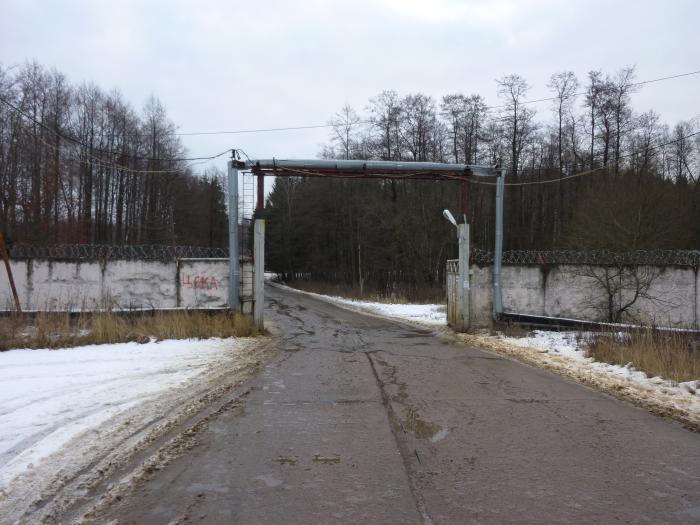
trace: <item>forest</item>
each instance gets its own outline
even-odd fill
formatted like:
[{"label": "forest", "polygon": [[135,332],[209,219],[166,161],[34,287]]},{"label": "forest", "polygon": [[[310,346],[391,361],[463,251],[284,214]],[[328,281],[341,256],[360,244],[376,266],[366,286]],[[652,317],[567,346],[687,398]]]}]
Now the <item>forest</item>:
[{"label": "forest", "polygon": [[84,243],[121,245],[150,244],[224,246],[227,241],[227,224],[224,189],[220,171],[211,168],[202,173],[196,172],[197,164],[185,159],[185,151],[163,106],[155,97],[151,97],[141,111],[136,111],[118,91],[107,92],[92,84],[71,85],[64,75],[33,62],[0,69],[0,228],[9,242],[39,245]]},{"label": "forest", "polygon": [[[583,81],[568,71],[550,76],[551,99],[528,102],[529,83],[519,75],[504,75],[495,83],[500,105],[488,107],[482,94],[448,94],[438,100],[421,93],[403,95],[387,90],[372,98],[360,113],[347,105],[331,118],[331,137],[320,153],[322,158],[452,162],[506,167],[504,245],[506,250],[607,250],[700,249],[700,138],[697,115],[669,127],[653,109],[641,112],[632,107],[631,96],[648,82],[637,80],[633,67],[624,67],[611,74],[592,70]],[[278,177],[267,202],[266,216],[268,220],[267,269],[282,273],[287,280],[302,279],[343,284],[356,292],[359,287],[381,296],[399,293],[413,300],[438,295],[444,281],[445,260],[457,256],[455,229],[442,218],[442,209],[460,212],[460,181],[347,180],[304,177]],[[467,187],[466,218],[470,225],[472,249],[494,250],[494,182],[474,180]]]},{"label": "forest", "polygon": [[[582,80],[569,71],[553,74],[549,80],[550,98],[529,101],[529,84],[521,75],[504,75],[493,84],[499,105],[489,107],[483,94],[446,94],[439,99],[420,93],[381,92],[358,111],[346,105],[329,120],[330,138],[318,154],[322,158],[452,162],[506,167],[504,247],[508,250],[697,250],[700,245],[700,120],[695,114],[670,126],[652,109],[633,108],[632,95],[651,82],[637,79],[633,66],[613,72],[592,71]],[[47,245],[80,243],[122,245],[160,244],[223,247],[227,245],[226,191],[222,172],[215,168],[202,169],[202,158],[189,158],[163,105],[154,96],[138,111],[116,90],[107,92],[91,83],[72,85],[63,74],[32,62],[0,69],[0,230],[11,244]],[[302,278],[337,283],[385,296],[400,291],[413,299],[436,294],[444,282],[445,260],[456,256],[455,230],[441,216],[446,207],[462,220],[463,203],[474,249],[492,251],[494,234],[494,180],[471,179],[463,200],[460,181],[349,180],[278,176],[265,204],[267,269],[284,274],[286,279]]]}]

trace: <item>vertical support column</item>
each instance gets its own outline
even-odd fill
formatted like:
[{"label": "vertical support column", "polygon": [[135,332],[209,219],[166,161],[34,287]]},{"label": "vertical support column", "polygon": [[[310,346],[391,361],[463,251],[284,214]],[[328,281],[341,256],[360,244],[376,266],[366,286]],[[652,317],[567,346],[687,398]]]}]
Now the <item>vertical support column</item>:
[{"label": "vertical support column", "polygon": [[256,205],[255,214],[256,218],[262,218],[265,203],[264,192],[264,176],[262,173],[258,173],[257,178],[257,190]]},{"label": "vertical support column", "polygon": [[256,327],[260,329],[264,328],[264,320],[263,316],[264,304],[264,260],[265,230],[265,220],[261,219],[256,219],[254,225],[254,275],[253,279],[254,307],[254,319]]},{"label": "vertical support column", "polygon": [[458,331],[463,332],[468,331],[470,324],[470,287],[469,264],[469,225],[465,223],[458,225],[459,251],[458,283],[457,298],[459,302],[459,311],[458,320],[459,324]]},{"label": "vertical support column", "polygon": [[234,166],[234,160],[228,161],[228,173],[229,243],[229,274],[228,305],[231,310],[240,311],[240,263],[239,246],[238,207],[238,171]]},{"label": "vertical support column", "polygon": [[502,263],[503,239],[503,209],[505,174],[505,170],[501,168],[499,177],[497,178],[496,195],[496,212],[495,235],[494,263],[493,284],[493,317],[497,320],[503,311],[502,294],[502,281],[501,277]]}]

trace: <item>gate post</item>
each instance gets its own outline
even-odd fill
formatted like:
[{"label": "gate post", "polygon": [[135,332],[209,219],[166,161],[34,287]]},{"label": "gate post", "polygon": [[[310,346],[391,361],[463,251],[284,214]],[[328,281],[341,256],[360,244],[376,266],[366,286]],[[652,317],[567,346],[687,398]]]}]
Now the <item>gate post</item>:
[{"label": "gate post", "polygon": [[264,319],[263,315],[264,305],[264,256],[265,234],[265,219],[256,219],[254,225],[254,275],[253,279],[254,303],[254,321],[257,328],[264,329]]},{"label": "gate post", "polygon": [[465,223],[458,225],[459,253],[458,272],[457,295],[458,305],[459,311],[458,316],[458,331],[463,332],[468,331],[470,324],[470,293],[469,270],[469,225]]},{"label": "gate post", "polygon": [[234,165],[233,159],[228,162],[228,209],[229,215],[228,220],[229,230],[229,276],[228,299],[228,308],[239,312],[241,308],[239,296],[240,276],[239,238],[238,215],[238,171]]},{"label": "gate post", "polygon": [[496,194],[495,242],[494,253],[493,282],[493,317],[497,322],[503,312],[502,291],[502,278],[501,274],[502,270],[503,234],[503,205],[505,185],[505,169],[501,169],[497,179]]}]

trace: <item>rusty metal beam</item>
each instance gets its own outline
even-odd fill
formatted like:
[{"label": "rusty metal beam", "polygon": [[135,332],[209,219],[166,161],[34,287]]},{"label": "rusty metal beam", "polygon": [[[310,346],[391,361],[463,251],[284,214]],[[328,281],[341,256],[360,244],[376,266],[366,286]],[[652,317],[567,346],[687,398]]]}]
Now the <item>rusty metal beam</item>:
[{"label": "rusty metal beam", "polygon": [[262,159],[240,162],[240,170],[250,170],[259,176],[302,176],[352,178],[433,180],[466,180],[471,177],[496,176],[497,172],[493,166],[488,166],[424,162],[363,161],[359,160],[303,160]]}]

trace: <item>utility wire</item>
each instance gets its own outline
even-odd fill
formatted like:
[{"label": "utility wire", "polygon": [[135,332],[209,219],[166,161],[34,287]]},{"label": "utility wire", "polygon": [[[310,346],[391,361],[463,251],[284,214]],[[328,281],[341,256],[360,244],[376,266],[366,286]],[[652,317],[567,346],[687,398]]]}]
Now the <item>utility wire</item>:
[{"label": "utility wire", "polygon": [[217,154],[209,156],[178,158],[171,158],[165,159],[153,157],[147,157],[124,154],[99,148],[92,147],[87,145],[78,139],[66,135],[38,120],[0,95],[0,101],[6,105],[11,109],[20,115],[28,119],[39,126],[60,138],[64,140],[94,151],[107,154],[130,158],[135,160],[152,161],[177,162],[202,161],[212,160],[222,156],[231,151],[231,148]]},{"label": "utility wire", "polygon": [[[540,181],[529,181],[509,183],[504,183],[505,186],[518,186],[541,185],[563,181],[581,177],[610,169],[609,165],[584,171],[562,177]],[[687,135],[664,143],[651,146],[635,151],[620,155],[620,159],[640,154],[646,151],[652,151],[680,141],[688,139],[694,136],[700,135],[700,131],[696,131]],[[465,181],[475,184],[492,186],[496,186],[498,182],[482,181],[474,178],[445,173],[438,176],[442,178]],[[334,175],[311,170],[305,170],[282,167],[280,166],[278,170],[296,174],[302,176],[334,177]],[[429,176],[429,173],[421,172],[409,172],[411,173],[393,174],[383,174],[381,178],[394,179],[413,179]],[[340,178],[366,178],[365,174],[345,174],[337,176]]]},{"label": "utility wire", "polygon": [[[70,150],[69,154],[71,158],[81,164],[90,165],[107,168],[113,168],[125,172],[137,174],[166,174],[181,173],[191,165],[184,167],[186,168],[157,170],[145,170],[130,168],[89,154],[85,154],[86,158],[76,158],[76,153]],[[43,139],[39,137],[38,139],[46,147],[59,152],[61,151],[61,147],[47,142]]]},{"label": "utility wire", "polygon": [[[281,127],[220,131],[188,132],[175,133],[179,136],[225,135],[234,134],[242,134],[272,132],[304,130],[309,129],[330,128],[336,126],[333,124],[320,124],[316,125],[312,125]],[[632,83],[631,86],[639,86],[652,83],[700,74],[700,70],[690,72]],[[556,100],[560,97],[548,97],[544,98],[531,100],[521,102],[521,104],[532,104]],[[484,110],[500,109],[513,106],[511,104],[485,106]],[[376,121],[370,119],[368,120],[359,120],[353,124],[371,124]],[[587,93],[581,92],[573,94],[566,98],[584,95]]]},{"label": "utility wire", "polygon": [[[652,83],[700,74],[700,70],[684,73],[670,76],[647,80],[629,84],[631,86],[639,86]],[[531,104],[550,101],[558,100],[563,97],[553,96],[555,97],[547,97],[539,99],[529,100],[520,102],[521,105]],[[488,106],[484,109],[501,109],[510,107],[514,104],[501,104],[503,105]],[[586,92],[577,92],[567,96],[566,99],[584,95],[586,95]]]},{"label": "utility wire", "polygon": [[[553,183],[581,177],[610,169],[610,166],[601,166],[601,167],[588,170],[570,175],[542,181],[531,181],[504,183],[505,186],[518,186],[541,185]],[[619,159],[631,157],[646,152],[655,150],[690,138],[694,136],[700,135],[700,130],[681,137],[664,143],[651,146],[635,151],[620,155]],[[473,178],[467,178],[470,183],[484,185],[495,186],[499,183],[493,182],[476,180]]]}]

